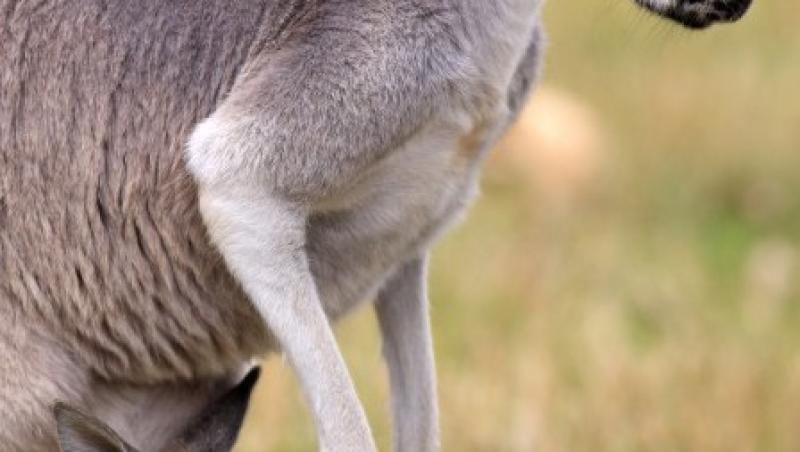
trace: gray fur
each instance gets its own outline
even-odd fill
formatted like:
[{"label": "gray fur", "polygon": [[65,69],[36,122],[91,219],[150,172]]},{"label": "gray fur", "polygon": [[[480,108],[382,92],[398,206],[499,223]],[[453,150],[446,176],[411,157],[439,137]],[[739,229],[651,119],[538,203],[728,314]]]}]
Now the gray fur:
[{"label": "gray fur", "polygon": [[[0,450],[52,450],[53,427],[49,409],[57,399],[95,413],[117,403],[116,387],[134,385],[136,397],[146,399],[160,387],[184,381],[218,380],[269,347],[263,327],[207,239],[196,205],[196,189],[182,162],[182,149],[193,124],[211,112],[232,83],[259,29],[263,2],[239,2],[229,5],[211,1],[0,1],[0,177],[0,357]],[[150,417],[157,423],[158,409]]]},{"label": "gray fur", "polygon": [[[259,376],[259,369],[255,368],[237,385],[218,399],[203,408],[179,434],[167,441],[167,444],[158,450],[164,452],[225,452],[231,450],[242,424],[252,390]],[[62,452],[137,452],[136,448],[130,444],[117,432],[104,422],[79,410],[59,402],[54,407],[54,416],[56,420],[59,446]]]},{"label": "gray fur", "polygon": [[[493,142],[514,117],[537,75],[541,50],[538,0],[242,0],[226,2],[207,0],[0,0],[0,251],[0,411],[0,450],[14,451],[54,450],[56,434],[49,408],[57,399],[100,419],[137,448],[159,451],[254,358],[281,348],[297,372],[317,424],[323,450],[374,450],[370,432],[328,324],[375,295],[391,377],[397,451],[429,451],[438,449],[434,365],[424,286],[424,264],[429,247],[476,194],[479,165]],[[145,421],[133,421],[147,407]]]},{"label": "gray fur", "polygon": [[[462,209],[475,189],[478,161],[527,92],[538,58],[537,1],[468,2],[360,1],[175,1],[0,1],[0,93],[0,316],[11,325],[0,329],[0,402],[0,442],[3,450],[53,450],[55,435],[49,409],[59,399],[102,419],[137,446],[157,450],[217,389],[221,385],[251,359],[276,348],[275,340],[207,234],[198,206],[198,180],[258,180],[268,191],[307,209],[300,238],[315,286],[329,316],[338,317],[375,292],[403,261],[421,255],[449,219]],[[421,173],[413,166],[392,174],[391,169],[408,156],[395,152],[431,129],[455,106],[483,123],[452,159],[457,178],[441,178],[429,171],[423,185],[415,187]],[[182,150],[197,122],[212,115],[234,121],[235,149],[203,150],[231,160],[217,167],[219,175],[188,173]],[[436,195],[407,203],[408,189],[423,194],[430,183]],[[130,422],[149,403],[148,424]],[[515,49],[532,41],[526,57]],[[182,384],[196,389],[189,392],[175,389]],[[440,149],[439,160],[452,150]],[[496,33],[510,28],[517,34]]]}]

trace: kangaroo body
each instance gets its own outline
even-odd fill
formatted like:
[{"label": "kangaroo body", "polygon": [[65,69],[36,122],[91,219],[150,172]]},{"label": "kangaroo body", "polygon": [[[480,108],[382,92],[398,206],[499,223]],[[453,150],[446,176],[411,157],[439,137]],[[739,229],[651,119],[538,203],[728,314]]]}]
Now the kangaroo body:
[{"label": "kangaroo body", "polygon": [[[328,319],[337,319],[367,299],[418,295],[414,281],[431,241],[461,212],[475,192],[478,165],[493,139],[508,123],[534,79],[539,52],[537,0],[495,2],[329,1],[92,1],[4,1],[0,1],[0,286],[0,445],[3,450],[54,450],[55,429],[49,410],[55,401],[64,401],[103,419],[141,450],[155,450],[184,426],[180,422],[228,387],[251,359],[285,346],[253,301],[246,279],[233,270],[217,232],[250,210],[213,210],[216,193],[257,188],[252,211],[265,210],[264,229],[291,230],[281,211],[271,212],[277,199],[303,211],[298,245],[317,294],[305,302],[319,305]],[[424,333],[412,356],[387,338],[387,358],[418,361],[420,370],[432,374],[429,340]],[[324,446],[336,451],[372,448],[356,409],[348,429],[365,431],[356,440],[320,437]],[[283,260],[284,250],[258,247],[249,245],[274,275],[305,273]],[[435,424],[411,433],[422,442],[396,445],[404,450],[435,447]],[[424,379],[424,387],[392,390],[396,399],[413,392],[424,400],[436,394],[432,382]],[[387,308],[378,314],[387,335],[401,327]],[[328,325],[293,326],[298,335],[312,335]],[[418,400],[429,414],[419,421],[435,423],[432,401]],[[337,376],[331,391],[348,393]],[[147,420],[131,421],[147,405]],[[392,282],[407,273],[410,284]],[[277,238],[278,247],[295,239]],[[192,391],[173,391],[182,384]]]},{"label": "kangaroo body", "polygon": [[[0,369],[0,451],[55,451],[57,417],[64,447],[111,444],[118,449],[162,450],[195,426],[199,415],[226,397],[254,358],[280,349],[294,368],[315,420],[322,451],[374,451],[372,435],[329,324],[367,300],[374,299],[390,375],[395,451],[430,452],[438,449],[435,371],[425,288],[427,249],[475,196],[480,163],[495,139],[513,119],[537,74],[540,54],[539,0],[174,0],[0,0]],[[636,0],[642,6],[693,28],[738,19],[750,5],[750,0]]]}]

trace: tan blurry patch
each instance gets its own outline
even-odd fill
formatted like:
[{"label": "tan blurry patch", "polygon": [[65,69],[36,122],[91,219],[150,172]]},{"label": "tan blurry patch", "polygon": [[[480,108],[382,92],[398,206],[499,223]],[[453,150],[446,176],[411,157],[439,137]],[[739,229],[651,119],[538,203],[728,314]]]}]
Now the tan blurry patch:
[{"label": "tan blurry patch", "polygon": [[784,311],[787,304],[791,302],[793,283],[793,279],[796,273],[798,257],[796,247],[791,241],[784,238],[762,239],[756,243],[746,261],[744,270],[745,292],[743,310],[747,314],[743,317],[751,328],[757,331],[772,327]]},{"label": "tan blurry patch", "polygon": [[545,199],[568,204],[584,192],[598,172],[602,162],[604,145],[602,125],[591,107],[573,97],[567,92],[551,86],[542,86],[536,91],[520,114],[516,122],[500,142],[494,154],[496,163],[511,165],[529,175],[535,190],[539,191]]},{"label": "tan blurry patch", "polygon": [[458,144],[457,157],[462,161],[471,162],[477,157],[485,145],[489,128],[489,123],[485,120],[479,120],[476,124],[468,133],[459,139]]}]

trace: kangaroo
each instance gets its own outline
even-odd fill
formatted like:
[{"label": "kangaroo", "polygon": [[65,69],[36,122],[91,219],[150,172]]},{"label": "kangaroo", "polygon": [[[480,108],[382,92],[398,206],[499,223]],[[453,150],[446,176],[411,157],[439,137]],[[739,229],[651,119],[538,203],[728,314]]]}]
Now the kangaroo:
[{"label": "kangaroo", "polygon": [[[258,379],[260,370],[256,367],[236,386],[217,400],[205,407],[184,429],[179,435],[169,441],[161,450],[165,452],[219,452],[228,451],[232,448],[242,424],[252,390]],[[59,445],[62,452],[137,452],[136,448],[132,446],[110,427],[105,423],[74,408],[58,402],[54,407],[54,413],[57,423]]]},{"label": "kangaroo", "polygon": [[[511,122],[536,79],[543,49],[538,0],[239,0],[231,3],[208,0],[0,0],[0,271],[0,450],[55,451],[64,422],[102,420],[93,430],[115,444],[146,451],[163,450],[258,357],[280,350],[294,369],[314,419],[322,451],[375,451],[374,440],[333,334],[331,323],[373,299],[390,377],[394,451],[439,450],[435,371],[425,283],[428,249],[475,197],[480,165],[494,141]],[[648,9],[691,25],[681,11],[732,8],[745,0],[640,0]],[[735,17],[703,13],[709,23]],[[50,413],[58,401],[59,429]]]}]

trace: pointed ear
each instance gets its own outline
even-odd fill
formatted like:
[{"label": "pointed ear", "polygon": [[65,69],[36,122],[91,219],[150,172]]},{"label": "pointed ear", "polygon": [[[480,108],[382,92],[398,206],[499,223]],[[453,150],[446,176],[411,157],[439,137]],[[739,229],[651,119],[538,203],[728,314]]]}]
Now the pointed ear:
[{"label": "pointed ear", "polygon": [[100,421],[60,402],[54,405],[53,411],[56,420],[58,435],[58,441],[62,452],[136,452],[135,448],[129,445],[115,432],[108,426]]},{"label": "pointed ear", "polygon": [[236,440],[249,404],[250,396],[260,374],[260,369],[255,366],[240,383],[214,402],[210,404],[195,418],[178,438],[171,445],[163,450],[187,452],[204,452],[208,451],[221,452],[231,451]]}]

